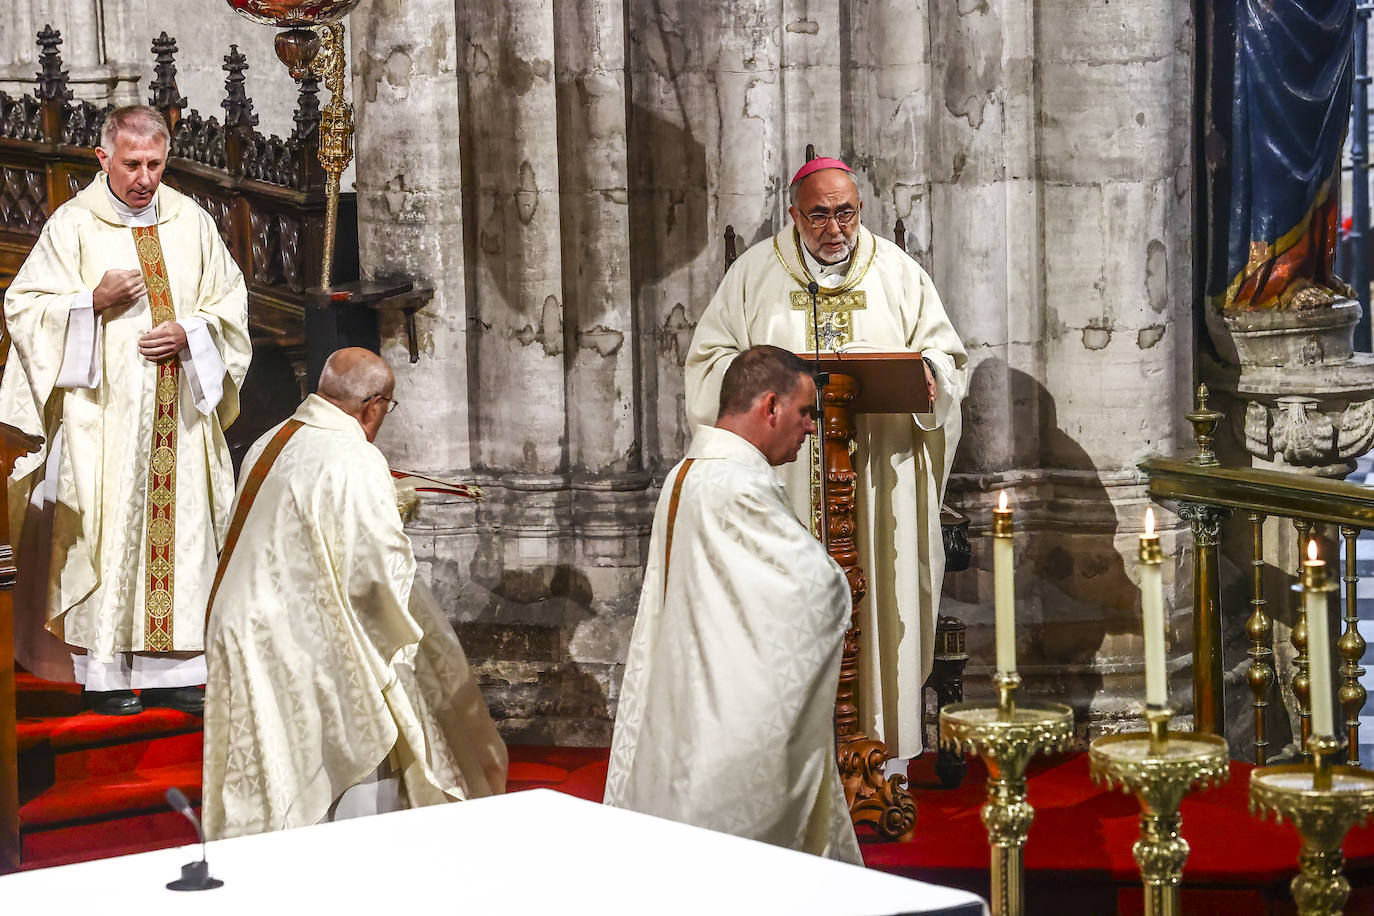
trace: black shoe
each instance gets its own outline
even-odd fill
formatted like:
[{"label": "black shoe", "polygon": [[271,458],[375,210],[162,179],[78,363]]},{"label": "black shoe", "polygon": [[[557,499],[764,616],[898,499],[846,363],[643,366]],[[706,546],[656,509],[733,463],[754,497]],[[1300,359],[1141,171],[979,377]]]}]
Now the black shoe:
[{"label": "black shoe", "polygon": [[202,715],[204,706],[204,691],[202,687],[187,686],[174,688],[149,688],[142,690],[141,695],[143,706],[148,708],[155,707],[169,708],[195,715]]},{"label": "black shoe", "polygon": [[143,712],[143,706],[139,698],[130,690],[117,690],[113,691],[88,691],[84,693],[84,698],[92,712],[100,715],[119,716],[134,715]]}]

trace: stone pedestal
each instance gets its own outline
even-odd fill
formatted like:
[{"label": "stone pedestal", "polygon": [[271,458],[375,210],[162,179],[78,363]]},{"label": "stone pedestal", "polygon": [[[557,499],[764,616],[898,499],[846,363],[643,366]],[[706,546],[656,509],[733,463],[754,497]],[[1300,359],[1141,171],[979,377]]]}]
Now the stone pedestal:
[{"label": "stone pedestal", "polygon": [[1221,360],[1203,366],[1209,384],[1220,396],[1236,439],[1251,458],[1254,466],[1341,479],[1354,469],[1356,459],[1374,445],[1374,355],[1353,352],[1353,331],[1360,314],[1359,302],[1340,299],[1332,305],[1309,309],[1224,313],[1209,308],[1207,315],[1208,330]]}]

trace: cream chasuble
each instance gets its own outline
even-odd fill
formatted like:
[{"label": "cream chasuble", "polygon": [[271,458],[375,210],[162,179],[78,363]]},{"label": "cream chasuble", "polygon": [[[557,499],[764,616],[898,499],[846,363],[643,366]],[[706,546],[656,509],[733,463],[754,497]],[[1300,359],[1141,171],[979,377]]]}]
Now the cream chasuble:
[{"label": "cream chasuble", "polygon": [[[193,652],[202,649],[206,601],[233,491],[232,467],[222,431],[238,415],[238,391],[251,356],[243,279],[209,215],[165,184],[156,193],[156,223],[130,226],[113,207],[104,174],[54,213],[5,296],[5,318],[14,346],[0,386],[0,419],[43,437],[52,446],[18,461],[10,480],[9,509],[19,571],[16,599],[16,657],[31,672],[53,680],[71,680],[72,666],[66,644],[86,649],[90,659],[104,663],[125,652]],[[108,269],[142,269],[149,294],[130,307],[91,318],[90,295]],[[156,365],[138,355],[137,338],[161,321],[176,319],[188,328],[188,351]],[[182,364],[197,347],[214,349],[204,364],[220,366],[221,375],[198,378]],[[74,334],[90,335],[83,381],[70,382]]]},{"label": "cream chasuble", "polygon": [[[415,580],[415,560],[397,508],[396,494],[385,457],[367,441],[357,420],[312,394],[291,418],[304,424],[287,442],[262,481],[216,593],[208,624],[202,816],[207,836],[218,838],[316,824],[345,791],[367,778],[393,753],[411,807],[504,792],[507,756],[454,631],[427,587]],[[264,434],[245,457],[240,492],[273,434]]]},{"label": "cream chasuble", "polygon": [[[822,348],[877,351],[921,351],[931,364],[938,388],[932,414],[860,416],[856,418],[856,517],[859,554],[869,588],[858,613],[861,630],[860,693],[861,723],[868,734],[884,741],[893,755],[907,758],[921,752],[921,689],[932,663],[934,626],[945,565],[938,511],[961,429],[960,405],[966,386],[966,353],[927,274],[898,246],[860,228],[845,280],[837,287],[821,287],[819,303]],[[698,323],[685,367],[688,420],[696,427],[715,423],[722,377],[734,356],[753,345],[770,344],[801,353],[816,348],[807,283],[812,277],[793,226],[750,248],[734,263]],[[812,464],[805,449],[798,461],[779,469],[796,516],[814,527]]]},{"label": "cream chasuble", "polygon": [[710,829],[862,864],[837,768],[833,724],[835,692],[851,600],[843,572],[793,514],[771,467],[754,445],[728,430],[698,428],[673,514],[669,512],[681,464],[669,474],[655,513],[650,550],[616,718],[604,802]]}]

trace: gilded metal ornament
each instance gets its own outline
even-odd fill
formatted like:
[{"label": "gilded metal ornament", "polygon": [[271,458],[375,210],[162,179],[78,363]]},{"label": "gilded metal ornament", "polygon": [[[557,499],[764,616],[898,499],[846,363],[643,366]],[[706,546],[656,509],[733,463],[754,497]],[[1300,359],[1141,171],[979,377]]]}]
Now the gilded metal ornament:
[{"label": "gilded metal ornament", "polygon": [[1197,785],[1208,787],[1229,778],[1229,749],[1225,739],[1208,734],[1168,732],[1168,724],[1171,714],[1167,709],[1147,709],[1151,732],[1103,736],[1093,741],[1089,751],[1092,779],[1108,788],[1118,788],[1136,795],[1141,807],[1140,836],[1131,850],[1143,876],[1145,916],[1176,916],[1180,913],[1180,882],[1190,846],[1179,833],[1180,817],[1178,810],[1181,799]]},{"label": "gilded metal ornament", "polygon": [[1350,828],[1374,817],[1374,775],[1357,767],[1331,765],[1331,760],[1340,750],[1335,738],[1316,736],[1308,743],[1315,762],[1261,768],[1251,772],[1250,805],[1252,813],[1289,821],[1300,833],[1299,873],[1290,885],[1300,916],[1336,916],[1342,912],[1351,888],[1344,875],[1341,845]]},{"label": "gilded metal ornament", "polygon": [[997,675],[1001,699],[996,706],[973,703],[960,703],[945,707],[940,714],[940,744],[954,750],[979,754],[988,768],[988,800],[981,813],[991,846],[991,890],[992,916],[1021,916],[1025,911],[1023,848],[1035,813],[1026,798],[1026,768],[1033,754],[1066,749],[1073,736],[1074,715],[1072,709],[1061,704],[1035,702],[1018,706],[1013,699],[1020,677]]}]

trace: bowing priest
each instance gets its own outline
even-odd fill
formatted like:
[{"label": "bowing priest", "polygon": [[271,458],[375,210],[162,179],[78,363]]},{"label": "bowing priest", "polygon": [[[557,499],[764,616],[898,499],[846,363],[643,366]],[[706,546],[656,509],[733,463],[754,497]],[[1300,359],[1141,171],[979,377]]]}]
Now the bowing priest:
[{"label": "bowing priest", "polygon": [[[853,172],[840,160],[819,157],[802,166],[791,183],[791,225],[746,251],[735,261],[698,323],[686,363],[687,414],[692,425],[712,423],[724,376],[738,355],[753,345],[770,344],[793,351],[920,351],[934,409],[927,414],[858,416],[856,424],[856,540],[868,587],[861,606],[860,713],[865,733],[884,741],[893,757],[908,758],[922,752],[921,690],[933,661],[933,640],[944,567],[939,509],[961,427],[960,404],[966,388],[966,353],[927,274],[903,250],[862,226],[863,203]],[[811,478],[821,459],[814,436],[799,458],[780,469],[790,504],[797,517],[819,534],[820,506]],[[817,323],[813,323],[811,283],[816,283]]]},{"label": "bowing priest", "polygon": [[794,460],[814,428],[815,385],[808,368],[793,352],[759,345],[740,354],[723,374],[715,426],[698,428],[686,459],[670,472],[655,513],[648,561],[615,723],[605,796],[608,804],[853,863],[862,863],[837,768],[833,720],[836,685],[851,602],[845,574],[794,514],[773,469]]},{"label": "bowing priest", "polygon": [[292,417],[258,439],[245,458],[234,514],[216,580],[206,638],[209,677],[206,694],[202,805],[206,835],[221,838],[500,793],[505,787],[507,756],[459,643],[430,590],[416,578],[416,562],[402,524],[388,463],[372,442],[392,406],[394,375],[380,357],[362,348],[335,351],[323,367],[317,394],[308,396]]},{"label": "bowing priest", "polygon": [[130,715],[151,704],[200,712],[205,671],[202,649],[206,604],[233,493],[233,471],[223,432],[238,414],[238,391],[250,361],[244,281],[211,216],[190,199],[160,183],[170,144],[167,126],[156,109],[138,106],[114,109],[103,123],[97,179],[52,214],[5,296],[4,317],[13,344],[0,385],[0,420],[45,439],[44,448],[17,461],[9,481],[10,519],[17,555],[16,658],[40,678],[82,683],[96,712]]}]

